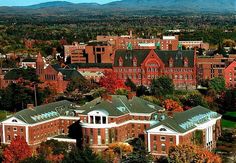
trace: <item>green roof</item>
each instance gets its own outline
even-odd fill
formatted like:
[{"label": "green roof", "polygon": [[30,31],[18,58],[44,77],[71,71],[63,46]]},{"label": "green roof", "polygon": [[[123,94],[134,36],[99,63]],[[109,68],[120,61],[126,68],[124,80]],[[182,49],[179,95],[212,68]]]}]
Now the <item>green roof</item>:
[{"label": "green roof", "polygon": [[221,116],[221,115],[208,109],[201,106],[197,106],[183,112],[174,113],[173,118],[169,117],[158,123],[150,127],[148,130],[155,128],[161,125],[163,125],[175,131],[180,133],[184,133],[196,127],[196,124],[201,124],[206,122],[210,120],[210,118],[217,118]]},{"label": "green roof", "polygon": [[130,113],[138,113],[149,114],[155,112],[159,110],[163,110],[163,108],[150,102],[149,102],[138,97],[133,97],[133,98],[129,100],[126,96],[118,95],[112,95],[111,101],[108,100],[104,100],[100,98],[98,98],[80,107],[81,110],[86,110],[81,114],[85,114],[85,115],[90,112],[96,110],[102,110],[106,111],[109,115],[110,116],[119,116],[124,115]]},{"label": "green roof", "polygon": [[[18,112],[12,115],[11,117],[15,117],[20,120],[26,123],[31,124],[32,124],[55,118],[61,116],[74,116],[74,109],[75,111],[74,105],[73,103],[66,100],[62,100],[64,101],[60,101],[47,104],[35,107],[31,109],[25,109]],[[7,119],[9,119],[8,117]]]},{"label": "green roof", "polygon": [[80,71],[79,73],[76,69],[73,69],[69,67],[61,68],[59,64],[55,64],[51,66],[57,71],[62,73],[64,77],[64,80],[70,80],[76,78],[83,79],[85,78],[81,75]]},{"label": "green roof", "polygon": [[110,63],[76,63],[72,64],[67,65],[73,69],[82,68],[95,68],[93,67],[98,68],[112,68],[112,64]]},{"label": "green roof", "polygon": [[[173,60],[174,67],[184,67],[184,58],[187,58],[188,60],[188,67],[194,67],[194,51],[190,50],[184,50],[169,51],[155,50],[155,52],[165,65],[165,66],[169,66],[169,59],[172,58]],[[118,50],[115,52],[114,65],[115,67],[119,67],[119,58],[122,58],[124,67],[133,67],[133,58],[136,57],[137,61],[137,66],[141,66],[145,59],[147,57],[151,50],[149,49],[136,49],[134,50]]]},{"label": "green roof", "polygon": [[27,59],[23,59],[22,62],[36,62],[36,59],[34,58],[25,58]]},{"label": "green roof", "polygon": [[116,50],[115,55],[114,62],[114,66],[117,67],[119,66],[119,58],[122,58],[123,62],[123,66],[126,67],[132,67],[133,65],[133,58],[136,57],[137,61],[137,66],[141,66],[141,62],[142,64],[143,62],[148,55],[150,51],[149,49],[136,49],[134,50]]},{"label": "green roof", "polygon": [[184,58],[187,58],[188,60],[188,67],[194,67],[194,51],[191,50],[169,51],[155,50],[155,51],[158,56],[162,61],[165,65],[165,66],[169,66],[169,59],[171,58],[173,59],[173,63],[174,67],[184,67]]}]

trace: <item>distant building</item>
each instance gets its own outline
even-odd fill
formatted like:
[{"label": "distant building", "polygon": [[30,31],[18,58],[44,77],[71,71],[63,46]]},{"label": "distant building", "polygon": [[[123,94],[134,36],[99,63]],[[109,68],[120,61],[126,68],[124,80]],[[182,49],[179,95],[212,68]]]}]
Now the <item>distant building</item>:
[{"label": "distant building", "polygon": [[99,82],[101,78],[102,77],[103,77],[105,72],[112,71],[113,71],[111,63],[78,63],[76,64],[72,64],[68,65],[70,68],[75,69],[85,78],[89,80],[96,81],[94,82]]},{"label": "distant building", "polygon": [[201,48],[207,50],[209,50],[209,43],[205,43],[202,41],[179,41],[180,45],[181,44],[187,49]]},{"label": "distant building", "polygon": [[221,55],[216,55],[214,56],[198,56],[197,61],[197,80],[200,81],[202,80],[211,79],[215,77],[220,77],[224,78],[226,82],[226,86],[230,88],[235,88],[236,86],[236,75],[236,68],[234,71],[234,67],[236,67],[236,65],[235,63],[236,55],[230,55],[227,57],[225,57]]},{"label": "distant building", "polygon": [[200,106],[195,107],[187,111],[179,113],[174,113],[172,117],[168,117],[164,108],[137,97],[128,96],[130,97],[115,95],[113,96],[105,96],[102,98],[98,98],[80,107],[68,101],[61,101],[35,107],[30,107],[18,112],[7,118],[0,123],[0,139],[3,144],[8,144],[17,136],[24,137],[29,145],[33,147],[37,146],[42,142],[48,139],[55,139],[61,141],[75,142],[75,140],[67,137],[68,131],[68,127],[79,120],[81,121],[83,136],[83,145],[89,145],[94,151],[101,151],[107,148],[110,143],[117,142],[122,142],[139,137],[143,137],[148,150],[152,155],[157,156],[167,155],[170,146],[183,143],[196,144],[200,145],[204,148],[211,150],[215,148],[217,139],[221,134],[221,115]]},{"label": "distant building", "polygon": [[45,87],[49,86],[50,88],[55,90],[58,93],[64,93],[64,92],[66,89],[69,82],[73,79],[79,79],[84,77],[76,70],[68,67],[62,68],[58,65],[46,65],[40,53],[39,53],[37,57],[36,64],[36,74],[39,76],[39,80],[43,82],[41,85],[41,87]]},{"label": "distant building", "polygon": [[67,57],[71,57],[71,63],[86,63],[87,61],[85,51],[86,44],[79,44],[76,42],[75,42],[71,45],[64,45],[65,60]]},{"label": "distant building", "polygon": [[34,68],[36,68],[36,59],[34,58],[25,58],[27,59],[23,59],[20,63],[20,66],[25,68],[29,67]]},{"label": "distant building", "polygon": [[152,79],[158,78],[160,76],[167,76],[172,79],[176,89],[196,89],[196,51],[185,51],[181,50],[175,51],[165,51],[157,50],[141,49],[129,50],[119,50],[115,51],[115,57],[114,62],[113,69],[117,74],[118,79],[125,81],[129,77],[136,85],[144,85],[149,86]]},{"label": "distant building", "polygon": [[176,36],[163,36],[163,38],[162,39],[158,38],[142,39],[144,38],[135,38],[130,35],[129,37],[113,36],[97,36],[97,41],[107,41],[116,49],[127,49],[127,48],[129,44],[132,44],[133,49],[152,49],[169,50],[177,50],[179,42],[177,34]]}]

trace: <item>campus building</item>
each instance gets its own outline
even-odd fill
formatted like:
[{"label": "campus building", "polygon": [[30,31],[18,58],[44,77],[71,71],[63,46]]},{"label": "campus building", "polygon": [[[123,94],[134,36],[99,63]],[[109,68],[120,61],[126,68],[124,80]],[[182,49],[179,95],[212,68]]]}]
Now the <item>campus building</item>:
[{"label": "campus building", "polygon": [[113,69],[117,74],[118,79],[125,81],[129,77],[136,85],[144,85],[149,86],[152,80],[161,76],[167,76],[172,79],[176,89],[196,89],[196,51],[186,51],[182,50],[172,51],[168,51],[148,49],[129,49],[127,50],[115,50],[115,57],[114,62]]},{"label": "campus building", "polygon": [[67,137],[68,131],[68,127],[79,120],[81,121],[83,136],[83,144],[89,146],[96,151],[102,151],[107,148],[110,143],[117,142],[124,142],[133,138],[138,137],[144,138],[145,143],[149,152],[155,156],[159,156],[168,154],[168,150],[171,145],[177,145],[183,143],[191,143],[201,145],[202,147],[210,150],[215,148],[216,142],[221,133],[221,127],[220,122],[221,116],[215,112],[200,106],[195,107],[185,112],[169,114],[161,107],[138,97],[114,95],[110,96],[105,96],[97,98],[89,102],[82,106],[78,106],[68,101],[61,101],[35,107],[30,107],[18,112],[4,120],[0,124],[0,133],[1,143],[8,144],[17,136],[22,136],[30,146],[35,147],[45,140],[54,139],[61,141],[75,142],[75,140]]},{"label": "campus building", "polygon": [[213,56],[198,56],[197,61],[197,80],[200,81],[202,80],[211,79],[215,77],[221,77],[225,79],[226,85],[229,88],[235,88],[236,86],[236,65],[235,58],[236,60],[236,55],[230,55],[227,57],[225,57],[221,55],[217,55]]},{"label": "campus building", "polygon": [[36,74],[38,75],[39,79],[39,80],[43,83],[39,85],[42,87],[48,87],[48,86],[57,93],[64,93],[70,81],[74,79],[78,80],[80,79],[84,79],[82,75],[76,70],[68,67],[61,68],[60,65],[49,65],[45,63],[40,53],[39,53],[37,57],[36,64]]}]

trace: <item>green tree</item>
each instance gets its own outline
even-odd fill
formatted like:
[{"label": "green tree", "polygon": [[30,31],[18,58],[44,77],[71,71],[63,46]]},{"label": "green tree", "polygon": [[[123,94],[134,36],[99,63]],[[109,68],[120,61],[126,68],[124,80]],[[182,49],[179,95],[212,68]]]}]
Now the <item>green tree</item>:
[{"label": "green tree", "polygon": [[153,79],[150,88],[151,86],[151,91],[152,95],[157,96],[157,97],[164,96],[169,94],[173,94],[174,88],[173,82],[169,77],[165,76],[162,76],[156,79]]},{"label": "green tree", "polygon": [[125,89],[117,89],[115,92],[116,95],[123,95],[128,96],[129,91]]},{"label": "green tree", "polygon": [[47,160],[43,157],[39,156],[40,157],[32,156],[34,157],[30,157],[20,162],[21,163],[37,163],[35,162],[40,163],[50,163],[52,162]]},{"label": "green tree", "polygon": [[130,142],[130,145],[134,146],[133,147],[133,152],[127,155],[127,157],[123,157],[121,161],[123,163],[148,163],[152,162],[153,159],[149,152],[147,151],[144,143],[139,137],[138,139],[134,139],[134,140]]},{"label": "green tree", "polygon": [[221,77],[216,77],[214,78],[209,81],[209,88],[214,90],[218,93],[219,93],[225,90],[226,89],[225,86],[225,79]]},{"label": "green tree", "polygon": [[63,163],[77,163],[75,162],[82,163],[104,163],[104,161],[95,153],[88,147],[86,147],[82,150],[78,150],[78,149],[73,150],[68,154],[65,156],[62,162]]}]

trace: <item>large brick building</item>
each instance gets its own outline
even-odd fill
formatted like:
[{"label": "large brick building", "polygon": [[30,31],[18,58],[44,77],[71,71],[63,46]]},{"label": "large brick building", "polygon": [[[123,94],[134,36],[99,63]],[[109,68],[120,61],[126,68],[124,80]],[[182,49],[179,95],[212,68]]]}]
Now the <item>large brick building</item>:
[{"label": "large brick building", "polygon": [[41,84],[42,87],[46,87],[48,86],[52,89],[56,91],[58,93],[64,93],[64,92],[66,89],[68,84],[72,79],[76,79],[78,80],[84,77],[76,70],[72,69],[68,67],[61,68],[59,65],[49,65],[45,64],[45,63],[40,53],[39,53],[37,57],[36,64],[36,73],[38,76],[40,81],[44,83]]},{"label": "large brick building", "polygon": [[135,84],[139,85],[143,84],[144,85],[150,85],[152,79],[165,75],[170,77],[172,79],[176,89],[192,89],[196,88],[196,51],[185,51],[181,50],[173,51],[166,51],[143,49],[136,49],[134,50],[118,50],[115,52],[115,56],[113,68],[116,73],[118,78],[124,81],[129,77]]},{"label": "large brick building", "polygon": [[161,38],[149,38],[151,39],[137,38],[133,37],[131,33],[130,35],[126,36],[97,36],[97,41],[106,41],[110,43],[115,49],[126,49],[129,44],[132,44],[133,48],[136,49],[157,49],[155,48],[162,50],[176,50],[178,49],[179,39],[178,41],[178,36],[164,36]]},{"label": "large brick building", "polygon": [[0,133],[1,143],[8,144],[17,136],[21,136],[25,138],[27,143],[34,147],[43,141],[50,139],[56,139],[62,141],[74,142],[74,140],[67,137],[69,126],[78,120],[80,120],[82,125],[84,145],[90,145],[90,147],[97,151],[101,151],[108,147],[108,144],[114,142],[122,142],[137,137],[144,137],[148,151],[157,156],[167,154],[170,145],[177,145],[183,143],[194,143],[210,150],[215,147],[216,141],[221,133],[220,120],[222,116],[215,112],[199,106],[181,113],[174,113],[172,117],[168,117],[164,108],[137,97],[128,98],[124,96],[115,95],[117,96],[106,96],[103,98],[98,98],[80,107],[68,101],[62,101],[23,110],[2,121],[0,125]]},{"label": "large brick building", "polygon": [[230,55],[227,57],[225,57],[221,55],[216,55],[214,56],[198,56],[197,61],[197,80],[199,81],[209,79],[211,79],[215,77],[221,77],[225,79],[227,88],[228,87],[236,87],[236,80],[234,76],[234,74],[236,75],[234,68],[235,66],[236,68],[235,58],[236,60],[236,55]]}]

